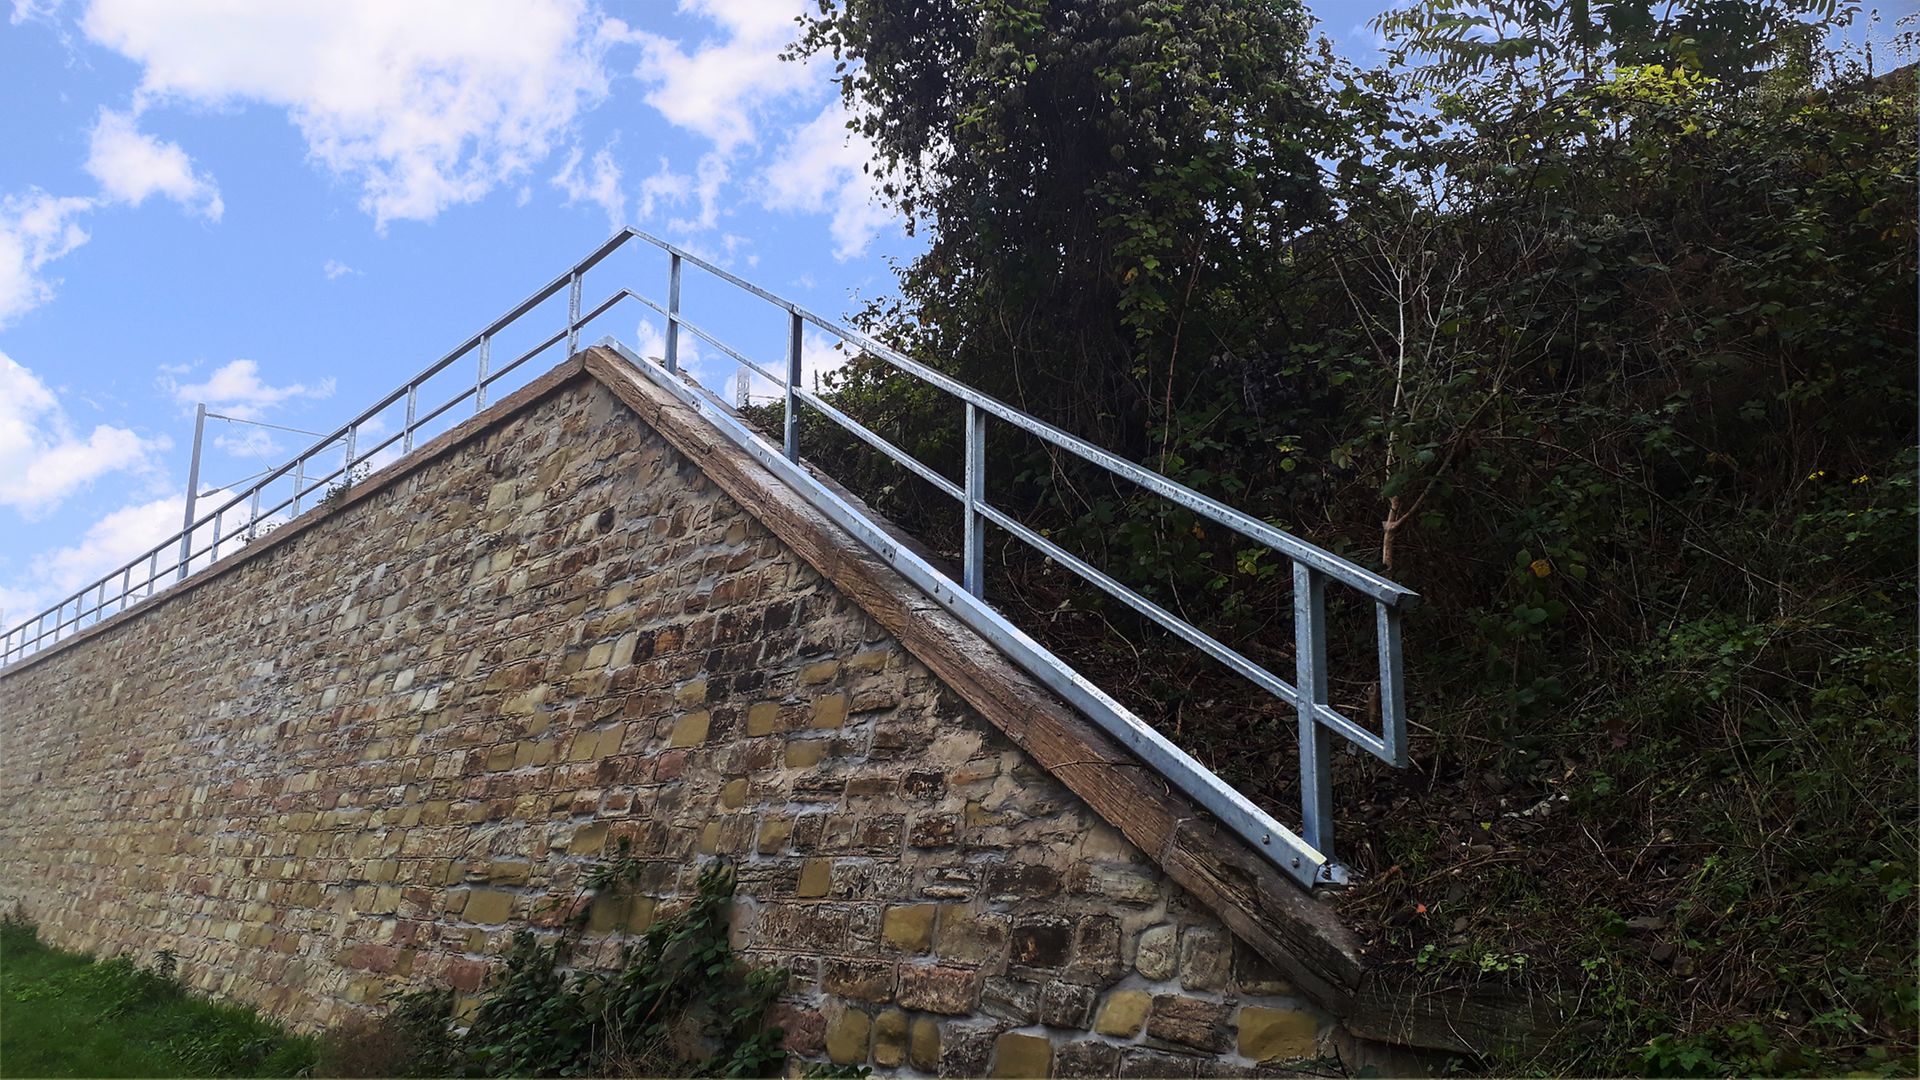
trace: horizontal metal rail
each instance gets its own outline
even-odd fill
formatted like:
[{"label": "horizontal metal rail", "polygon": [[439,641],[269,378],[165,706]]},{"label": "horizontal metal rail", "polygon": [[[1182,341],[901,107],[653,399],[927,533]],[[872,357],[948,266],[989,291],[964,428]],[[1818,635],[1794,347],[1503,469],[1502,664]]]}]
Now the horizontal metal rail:
[{"label": "horizontal metal rail", "polygon": [[[1419,597],[1397,583],[1016,409],[859,332],[817,314],[658,238],[625,228],[525,300],[358,415],[170,538],[0,637],[0,663],[13,663],[65,635],[157,594],[170,574],[185,578],[197,559],[216,562],[224,545],[249,542],[286,512],[298,516],[309,496],[349,486],[397,443],[408,453],[420,429],[471,399],[479,412],[492,385],[561,342],[575,352],[581,329],[629,299],[666,318],[664,357],[658,362],[640,358],[612,337],[602,341],[711,422],[931,596],[1127,746],[1149,765],[1304,885],[1345,879],[1332,855],[1331,737],[1334,733],[1396,767],[1408,760],[1400,617]],[[1031,547],[1295,709],[1298,719],[1303,829],[1288,829],[1007,620],[985,600],[984,555],[988,525]],[[1291,561],[1294,581],[1295,678],[1285,679],[1073,554],[986,500],[988,419],[1010,425],[1271,550]],[[965,475],[958,484],[800,384],[803,335],[808,324],[959,400],[965,408]],[[961,504],[963,528],[960,581],[900,545],[882,527],[835,494],[800,464],[798,409],[804,405]],[[1381,729],[1378,734],[1332,707],[1328,694],[1326,589],[1330,582],[1350,589],[1374,603]],[[784,364],[763,364],[686,318],[680,303],[684,274],[689,265],[788,314]],[[769,443],[710,397],[681,380],[680,334],[683,330],[778,388],[786,404],[782,446]],[[668,255],[667,299],[663,304],[624,286],[583,313],[582,276],[632,239],[656,247]],[[503,366],[491,366],[493,337],[563,290],[568,293],[565,325]],[[476,373],[457,393],[422,412],[419,397],[428,380],[470,356]],[[406,419],[401,428],[368,448],[358,442],[372,419],[404,400]],[[290,476],[291,494],[262,508],[262,491]],[[244,525],[223,534],[228,515],[244,504]],[[338,464],[311,470],[317,459],[337,454]],[[174,563],[161,564],[167,551],[178,550]]]}]

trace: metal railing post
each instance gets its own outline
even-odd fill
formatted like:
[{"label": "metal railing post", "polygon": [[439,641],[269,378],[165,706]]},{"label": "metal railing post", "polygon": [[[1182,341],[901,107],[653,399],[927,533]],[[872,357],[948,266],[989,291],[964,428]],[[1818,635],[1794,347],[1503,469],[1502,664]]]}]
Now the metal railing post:
[{"label": "metal railing post", "polygon": [[187,575],[191,552],[191,539],[194,526],[194,514],[198,491],[199,472],[202,440],[206,411],[204,403],[197,403],[196,408],[195,427],[185,504],[180,563],[177,580],[183,580]]},{"label": "metal railing post", "polygon": [[350,487],[353,482],[353,470],[357,431],[357,425],[348,425],[345,436],[345,453],[341,484],[343,488]]},{"label": "metal railing post", "polygon": [[1296,705],[1298,709],[1301,789],[1303,812],[1303,839],[1331,861],[1333,825],[1331,778],[1331,743],[1317,715],[1319,706],[1329,703],[1328,693],[1324,574],[1295,561],[1293,569],[1294,587],[1296,672]]},{"label": "metal railing post", "polygon": [[802,376],[802,365],[804,321],[796,311],[790,314],[784,412],[784,453],[789,460],[798,461],[800,431],[799,426],[797,390]]},{"label": "metal railing post", "polygon": [[304,456],[295,458],[294,469],[294,485],[292,499],[292,515],[296,517],[301,513],[301,503],[304,485]]},{"label": "metal railing post", "polygon": [[679,315],[682,273],[681,257],[677,252],[670,255],[670,273],[665,350],[665,367],[670,372],[678,372]]},{"label": "metal railing post", "polygon": [[417,409],[417,386],[412,383],[407,387],[406,398],[405,425],[403,429],[403,453],[410,453],[413,448],[414,433]]},{"label": "metal railing post", "polygon": [[582,281],[582,272],[576,268],[571,275],[569,292],[568,338],[567,355],[570,359],[578,350],[577,346],[581,307]]},{"label": "metal railing post", "polygon": [[969,594],[979,597],[984,595],[984,519],[979,509],[984,503],[985,443],[985,413],[970,402],[966,404],[965,437],[963,568],[963,586]]},{"label": "metal railing post", "polygon": [[476,379],[476,413],[484,410],[485,406],[487,376],[490,364],[490,355],[491,333],[481,335],[479,350],[478,367]]},{"label": "metal railing post", "polygon": [[257,538],[260,512],[260,503],[261,485],[256,485],[252,491],[249,512],[249,521],[247,533],[247,537],[250,542]]}]

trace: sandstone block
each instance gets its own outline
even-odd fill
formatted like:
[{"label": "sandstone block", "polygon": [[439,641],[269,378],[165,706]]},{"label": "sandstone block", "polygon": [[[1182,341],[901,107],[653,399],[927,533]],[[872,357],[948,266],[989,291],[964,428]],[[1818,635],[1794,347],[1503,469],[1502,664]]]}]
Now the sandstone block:
[{"label": "sandstone block", "polygon": [[1285,1060],[1317,1057],[1319,1023],[1316,1017],[1307,1012],[1246,1005],[1241,1009],[1238,1021],[1237,1049],[1241,1055],[1256,1061]]},{"label": "sandstone block", "polygon": [[932,904],[888,905],[883,914],[881,929],[881,940],[884,945],[907,953],[925,953],[930,946],[933,937],[937,906]]},{"label": "sandstone block", "polygon": [[916,1070],[927,1073],[932,1073],[939,1069],[941,1057],[941,1041],[939,1023],[930,1016],[921,1015],[913,1017],[910,1027],[908,1055],[908,1063]]},{"label": "sandstone block", "polygon": [[817,898],[826,896],[830,890],[833,867],[833,860],[829,858],[813,858],[802,863],[795,894],[802,898]]},{"label": "sandstone block", "polygon": [[463,913],[467,921],[484,924],[496,924],[505,923],[511,915],[516,898],[514,893],[491,889],[478,889],[469,891]]},{"label": "sandstone block", "polygon": [[874,1064],[879,1067],[890,1068],[898,1067],[906,1060],[909,1035],[909,1016],[902,1010],[896,1008],[883,1011],[874,1019],[872,1037],[872,1054]]},{"label": "sandstone block", "polygon": [[822,739],[790,740],[785,747],[784,760],[787,767],[799,769],[810,768],[825,760],[831,748],[830,740]]},{"label": "sandstone block", "polygon": [[758,702],[750,706],[747,713],[746,732],[749,737],[758,737],[774,733],[778,728],[781,707],[775,702]]},{"label": "sandstone block", "polygon": [[1101,1007],[1095,1022],[1094,1030],[1101,1034],[1122,1038],[1130,1038],[1139,1033],[1151,1008],[1152,998],[1147,992],[1134,989],[1123,989],[1110,992]]},{"label": "sandstone block", "polygon": [[703,710],[686,714],[676,719],[671,730],[668,743],[669,747],[677,748],[696,746],[704,743],[707,739],[711,723],[710,713]]},{"label": "sandstone block", "polygon": [[817,729],[836,729],[843,726],[847,715],[847,699],[845,694],[831,694],[816,698],[812,703],[810,713],[810,725]]},{"label": "sandstone block", "polygon": [[847,1007],[827,1025],[824,1043],[829,1059],[836,1064],[848,1065],[865,1063],[868,1059],[871,1022],[868,1014],[855,1007]]},{"label": "sandstone block", "polygon": [[1052,1045],[1045,1037],[1007,1031],[996,1039],[990,1076],[1014,1078],[1042,1078],[1050,1076],[1052,1063]]}]

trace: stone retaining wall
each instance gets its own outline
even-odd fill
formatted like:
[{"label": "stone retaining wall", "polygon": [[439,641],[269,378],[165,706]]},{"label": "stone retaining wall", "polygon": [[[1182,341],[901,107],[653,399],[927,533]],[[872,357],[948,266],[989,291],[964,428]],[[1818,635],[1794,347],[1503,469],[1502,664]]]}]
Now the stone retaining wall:
[{"label": "stone retaining wall", "polygon": [[438,983],[473,992],[518,925],[552,926],[591,861],[623,844],[646,863],[637,901],[592,912],[589,960],[610,963],[623,937],[691,894],[700,863],[723,856],[739,868],[734,937],[749,959],[791,969],[779,1016],[796,1055],[915,1075],[1195,1076],[1274,1071],[1323,1051],[1328,1027],[1266,963],[1172,885],[1148,859],[988,724],[596,380],[576,370],[496,406],[488,421],[390,470],[323,519],[269,539],[201,579],[0,678],[0,897],[20,903],[57,945],[105,953],[175,950],[190,983],[319,1029],[405,985]]}]

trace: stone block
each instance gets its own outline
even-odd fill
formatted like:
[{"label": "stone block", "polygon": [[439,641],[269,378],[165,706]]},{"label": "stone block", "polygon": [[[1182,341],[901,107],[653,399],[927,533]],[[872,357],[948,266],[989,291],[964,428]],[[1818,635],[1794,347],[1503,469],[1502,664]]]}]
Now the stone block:
[{"label": "stone block", "polygon": [[1156,903],[1162,895],[1162,887],[1157,874],[1145,868],[1131,864],[1101,862],[1089,860],[1076,864],[1070,878],[1071,890],[1076,893],[1097,897],[1128,905],[1146,906]]},{"label": "stone block", "polygon": [[1032,982],[1002,976],[985,978],[980,991],[980,1011],[990,1016],[1011,1022],[1018,1027],[1035,1023],[1038,1018],[1040,987]]},{"label": "stone block", "polygon": [[885,961],[838,958],[828,958],[822,964],[822,987],[826,992],[854,1000],[873,1003],[884,1003],[894,998],[895,968],[893,963]]},{"label": "stone block", "polygon": [[914,1010],[951,1015],[965,1015],[974,1009],[978,977],[973,969],[938,966],[909,965],[900,967],[896,999],[901,1005]]},{"label": "stone block", "polygon": [[801,867],[795,894],[802,898],[816,898],[825,897],[830,892],[834,861],[830,858],[815,858],[805,860]]},{"label": "stone block", "polygon": [[949,1024],[943,1032],[943,1043],[938,1069],[940,1077],[963,1077],[974,1078],[986,1076],[991,1058],[996,1034],[994,1030]]},{"label": "stone block", "polygon": [[802,769],[811,768],[824,760],[829,754],[832,744],[830,740],[824,739],[796,740],[788,741],[785,747],[784,756],[785,765],[789,768]]},{"label": "stone block", "polygon": [[798,685],[804,688],[822,685],[831,682],[840,675],[841,665],[840,661],[831,659],[808,664],[801,669],[797,679]]},{"label": "stone block", "polygon": [[756,850],[763,854],[778,854],[784,852],[792,836],[794,829],[794,818],[770,817],[762,821],[759,829]]},{"label": "stone block", "polygon": [[1030,916],[1013,928],[1009,953],[1010,963],[1031,967],[1056,968],[1064,965],[1068,958],[1072,939],[1072,924],[1064,916]]},{"label": "stone block", "polygon": [[1054,1077],[1069,1078],[1113,1077],[1117,1071],[1122,1048],[1111,1044],[1088,1040],[1066,1042],[1056,1047],[1054,1052],[1053,1073]]},{"label": "stone block", "polygon": [[1121,925],[1118,919],[1105,915],[1081,916],[1076,925],[1073,958],[1068,971],[1082,981],[1105,983],[1117,978],[1124,969],[1120,954]]},{"label": "stone block", "polygon": [[909,1019],[907,1013],[896,1008],[882,1011],[874,1020],[872,1031],[872,1058],[875,1066],[885,1068],[897,1068],[906,1061],[909,1036]]},{"label": "stone block", "polygon": [[916,1070],[926,1073],[933,1073],[939,1069],[941,1058],[941,1039],[939,1023],[932,1016],[919,1015],[912,1018],[909,1035],[908,1064]]},{"label": "stone block", "polygon": [[847,699],[845,694],[836,693],[819,697],[813,700],[810,710],[809,719],[810,726],[817,729],[837,729],[844,725],[847,714]]},{"label": "stone block", "polygon": [[1021,1078],[1043,1078],[1051,1075],[1052,1059],[1052,1045],[1045,1037],[1015,1032],[1004,1032],[996,1039],[991,1070],[988,1075],[994,1077]]},{"label": "stone block", "polygon": [[767,735],[779,730],[780,706],[773,702],[759,702],[751,705],[748,709],[746,723],[746,734],[750,737],[758,737]]},{"label": "stone block", "polygon": [[1149,1038],[1210,1053],[1222,1053],[1230,1044],[1227,1019],[1229,1007],[1224,1004],[1181,995],[1164,994],[1155,996],[1146,1029]]},{"label": "stone block", "polygon": [[1232,940],[1224,930],[1209,926],[1197,926],[1188,927],[1182,936],[1180,947],[1180,975],[1182,987],[1189,990],[1220,991],[1228,986],[1230,979],[1232,951]]},{"label": "stone block", "polygon": [[867,1013],[849,1005],[828,1023],[824,1040],[825,1049],[830,1061],[844,1065],[864,1064],[868,1060],[871,1020]]},{"label": "stone block", "polygon": [[884,945],[908,953],[924,953],[930,947],[933,937],[937,906],[932,904],[888,905],[883,914],[881,929],[881,940]]},{"label": "stone block", "polygon": [[591,856],[600,854],[606,843],[608,832],[608,824],[595,822],[580,826],[574,833],[567,844],[567,849],[570,854]]},{"label": "stone block", "polygon": [[1152,1004],[1151,994],[1135,989],[1122,989],[1109,992],[1096,1017],[1094,1028],[1100,1034],[1121,1038],[1131,1038],[1141,1031]]},{"label": "stone block", "polygon": [[1057,980],[1046,984],[1041,990],[1038,1013],[1039,1021],[1046,1026],[1084,1030],[1090,1026],[1097,995],[1093,988],[1079,984]]},{"label": "stone block", "polygon": [[703,710],[686,714],[676,719],[671,730],[668,743],[669,747],[675,748],[696,746],[706,742],[711,724],[711,717],[708,711]]},{"label": "stone block", "polygon": [[1147,928],[1140,934],[1135,955],[1135,968],[1142,977],[1150,981],[1162,981],[1172,978],[1177,968],[1178,926],[1169,924]]},{"label": "stone block", "polygon": [[1007,915],[993,912],[982,913],[961,905],[949,905],[942,911],[936,937],[935,951],[942,959],[975,964],[995,964],[1004,956],[1012,920]]},{"label": "stone block", "polygon": [[1123,1078],[1153,1078],[1157,1080],[1167,1080],[1171,1078],[1190,1078],[1196,1076],[1196,1059],[1190,1055],[1170,1053],[1142,1047],[1130,1047],[1123,1050],[1117,1076]]},{"label": "stone block", "polygon": [[1041,898],[1057,895],[1061,886],[1061,873],[1056,869],[1041,863],[1009,863],[991,866],[986,870],[985,887],[989,899],[996,901],[1017,901],[1023,899]]},{"label": "stone block", "polygon": [[469,892],[462,914],[467,921],[484,924],[504,924],[512,913],[516,898],[514,893],[491,889],[476,889]]},{"label": "stone block", "polygon": [[1256,1061],[1287,1060],[1316,1057],[1318,1053],[1319,1020],[1312,1014],[1304,1011],[1247,1006],[1241,1009],[1238,1019],[1237,1049],[1241,1055]]},{"label": "stone block", "polygon": [[951,813],[917,814],[909,828],[908,843],[915,848],[938,848],[954,845],[958,834],[959,816]]},{"label": "stone block", "polygon": [[821,1053],[825,1046],[826,1019],[819,1011],[780,1001],[773,1006],[770,1017],[772,1023],[781,1028],[783,1035],[783,1048],[790,1054],[810,1057]]}]

